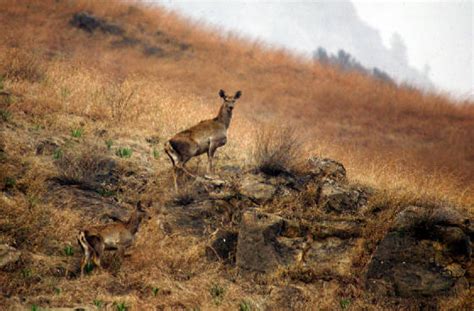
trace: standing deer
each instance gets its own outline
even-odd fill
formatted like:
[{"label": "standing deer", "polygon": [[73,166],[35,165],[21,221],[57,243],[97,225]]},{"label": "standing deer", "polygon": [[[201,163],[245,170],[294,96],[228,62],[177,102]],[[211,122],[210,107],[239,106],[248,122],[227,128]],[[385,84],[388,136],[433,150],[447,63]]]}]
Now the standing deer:
[{"label": "standing deer", "polygon": [[119,222],[101,225],[90,227],[79,232],[78,237],[78,241],[84,253],[81,263],[81,277],[83,276],[85,267],[91,260],[100,270],[101,266],[101,257],[105,249],[106,250],[117,250],[121,256],[124,254],[125,249],[132,245],[134,240],[134,237],[142,220],[147,213],[141,209],[141,202],[138,202],[136,207],[126,222]]},{"label": "standing deer", "polygon": [[177,178],[178,170],[180,170],[192,177],[197,177],[188,171],[185,167],[186,162],[192,158],[207,152],[208,160],[208,173],[213,173],[213,168],[212,161],[217,148],[225,145],[227,141],[227,131],[229,127],[232,116],[232,111],[234,107],[236,100],[241,97],[242,91],[237,91],[234,96],[227,96],[224,91],[220,89],[219,96],[223,99],[223,103],[216,117],[212,119],[202,121],[194,126],[179,133],[166,142],[164,150],[171,160],[173,167],[173,174],[175,190],[178,190]]}]

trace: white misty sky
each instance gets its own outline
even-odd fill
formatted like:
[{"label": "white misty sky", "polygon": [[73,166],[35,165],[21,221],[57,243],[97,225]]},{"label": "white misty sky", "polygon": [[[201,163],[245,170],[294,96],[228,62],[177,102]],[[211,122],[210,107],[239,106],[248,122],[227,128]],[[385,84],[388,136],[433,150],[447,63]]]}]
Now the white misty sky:
[{"label": "white misty sky", "polygon": [[427,63],[431,69],[429,76],[436,85],[456,96],[474,96],[474,36],[473,32],[474,26],[473,18],[474,14],[474,6],[472,0],[419,1],[363,0],[353,0],[359,16],[370,25],[379,30],[385,45],[389,48],[391,35],[396,32],[400,34],[406,45],[410,64],[422,71]]},{"label": "white misty sky", "polygon": [[[468,96],[474,97],[474,48],[473,23],[474,7],[472,0],[420,1],[373,0],[279,1],[275,0],[265,1],[248,0],[234,1],[216,1],[150,0],[197,19],[273,43],[285,45],[293,49],[309,53],[320,45],[333,52],[340,48],[347,50],[366,66],[381,66],[386,50],[390,50],[393,34],[398,32],[407,49],[408,65],[423,73],[429,65],[429,77],[438,89],[448,92],[454,96],[464,98]],[[413,80],[417,74],[409,69],[394,70],[394,62],[387,57],[387,68],[392,68],[392,74],[400,79]],[[378,46],[374,46],[374,55],[369,55],[371,47],[362,48],[353,42],[363,40],[353,36],[348,28],[353,28],[355,32],[365,37],[366,41]],[[312,16],[321,20],[312,22]],[[311,15],[305,17],[305,9]],[[350,1],[355,9],[355,13],[351,6]],[[341,34],[333,33],[340,30]]]}]

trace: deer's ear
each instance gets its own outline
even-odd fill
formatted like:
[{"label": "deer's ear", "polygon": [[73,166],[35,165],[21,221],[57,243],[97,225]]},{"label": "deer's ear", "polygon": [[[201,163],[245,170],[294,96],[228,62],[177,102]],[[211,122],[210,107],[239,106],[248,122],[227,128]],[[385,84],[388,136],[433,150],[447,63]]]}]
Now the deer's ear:
[{"label": "deer's ear", "polygon": [[224,90],[221,89],[219,92],[219,96],[223,98],[225,98],[225,94]]},{"label": "deer's ear", "polygon": [[239,90],[240,91],[237,91],[234,97],[236,99],[240,98],[242,94],[243,93]]}]

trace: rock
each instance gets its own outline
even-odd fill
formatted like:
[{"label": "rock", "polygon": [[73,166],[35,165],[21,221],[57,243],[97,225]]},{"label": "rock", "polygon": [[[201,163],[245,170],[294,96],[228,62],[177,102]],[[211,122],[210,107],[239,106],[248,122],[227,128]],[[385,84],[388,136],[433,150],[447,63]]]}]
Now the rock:
[{"label": "rock", "polygon": [[315,157],[311,157],[308,162],[310,169],[310,173],[316,178],[321,180],[324,179],[328,179],[340,182],[346,182],[347,180],[346,175],[346,171],[343,165],[340,163],[330,159],[324,158]]},{"label": "rock", "polygon": [[280,265],[284,265],[294,261],[296,254],[296,250],[290,240],[283,241],[282,233],[285,226],[285,220],[278,216],[257,211],[251,211],[243,214],[239,232],[239,236],[237,244],[236,264],[240,268],[247,271],[264,272],[270,272]]},{"label": "rock", "polygon": [[448,290],[453,286],[454,282],[453,278],[441,274],[436,272],[425,269],[419,269],[419,265],[415,264],[407,264],[403,265],[397,265],[393,270],[394,283],[396,295],[402,297],[410,297],[417,296],[415,297],[431,296],[435,294],[440,294]]},{"label": "rock", "polygon": [[172,234],[177,233],[190,234],[200,236],[207,234],[216,230],[218,224],[229,222],[231,217],[230,213],[232,212],[233,208],[228,202],[220,200],[205,200],[193,202],[188,205],[177,205],[163,206],[157,220],[160,226],[166,234]]},{"label": "rock", "polygon": [[249,198],[253,201],[259,204],[263,204],[273,198],[276,193],[277,188],[276,187],[265,182],[265,180],[261,175],[248,174],[241,179],[240,185],[239,189],[240,193]]},{"label": "rock", "polygon": [[0,269],[1,269],[10,264],[14,264],[16,262],[20,259],[21,252],[10,246],[5,244],[0,244]]},{"label": "rock", "polygon": [[231,263],[235,262],[235,257],[238,237],[238,233],[230,231],[224,230],[219,230],[215,236],[213,241],[210,246],[207,247],[206,251],[206,255],[209,260],[222,260],[225,262]]},{"label": "rock", "polygon": [[318,201],[321,206],[328,211],[333,211],[339,213],[352,213],[356,212],[363,206],[367,203],[368,195],[363,190],[355,188],[350,187],[346,185],[337,184],[333,182],[326,182],[320,187],[319,197]]},{"label": "rock", "polygon": [[363,242],[362,239],[353,239],[347,240],[334,237],[329,237],[325,239],[318,239],[312,243],[304,259],[304,263],[313,269],[313,273],[317,275],[323,275],[328,274],[340,276],[350,276],[352,273],[352,264],[354,253],[354,248],[361,247]]},{"label": "rock", "polygon": [[91,33],[98,29],[105,33],[116,35],[121,35],[125,32],[121,27],[107,22],[90,14],[86,12],[81,12],[74,14],[70,21],[70,25],[76,27],[85,31]]},{"label": "rock", "polygon": [[318,238],[323,239],[329,237],[336,237],[344,239],[360,236],[364,224],[362,220],[357,221],[341,220],[322,220],[314,224],[314,233]]},{"label": "rock", "polygon": [[471,266],[471,242],[465,226],[465,217],[453,210],[444,208],[426,208],[414,206],[408,206],[396,218],[393,226],[378,246],[369,265],[367,275],[367,284],[370,289],[378,293],[384,293],[388,295],[404,297],[435,297],[441,295],[449,295],[466,287],[465,271],[462,266]]}]

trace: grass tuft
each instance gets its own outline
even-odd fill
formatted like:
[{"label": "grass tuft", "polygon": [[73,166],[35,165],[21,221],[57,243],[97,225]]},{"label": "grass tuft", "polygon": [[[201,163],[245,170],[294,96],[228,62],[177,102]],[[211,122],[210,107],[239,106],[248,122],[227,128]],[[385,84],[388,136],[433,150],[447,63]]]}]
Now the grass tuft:
[{"label": "grass tuft", "polygon": [[302,148],[295,129],[289,126],[279,127],[273,125],[259,130],[256,135],[253,157],[256,169],[268,175],[275,176],[284,173],[291,173],[297,169],[298,163],[302,157]]}]

